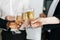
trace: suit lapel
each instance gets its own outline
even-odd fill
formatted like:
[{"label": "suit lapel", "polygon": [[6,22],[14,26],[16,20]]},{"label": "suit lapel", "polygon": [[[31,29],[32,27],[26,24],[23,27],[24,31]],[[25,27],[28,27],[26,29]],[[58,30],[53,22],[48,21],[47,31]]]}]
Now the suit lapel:
[{"label": "suit lapel", "polygon": [[55,16],[59,18],[60,16],[60,0],[57,6],[53,16]]}]

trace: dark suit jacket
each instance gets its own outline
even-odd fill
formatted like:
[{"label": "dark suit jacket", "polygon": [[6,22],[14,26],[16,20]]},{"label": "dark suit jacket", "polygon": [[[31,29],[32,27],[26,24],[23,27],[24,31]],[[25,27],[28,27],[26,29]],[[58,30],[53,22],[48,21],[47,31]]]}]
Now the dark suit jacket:
[{"label": "dark suit jacket", "polygon": [[3,29],[1,30],[6,29],[7,29],[6,26],[6,25],[8,21],[4,20],[0,18],[0,29]]},{"label": "dark suit jacket", "polygon": [[[48,25],[44,25],[43,27],[44,31],[46,34],[48,40],[60,40],[60,24],[50,24]],[[60,19],[60,0],[57,6],[53,16],[54,16]],[[48,32],[48,30],[51,30],[51,32]]]},{"label": "dark suit jacket", "polygon": [[26,40],[26,31],[25,30],[21,30],[22,33],[20,34],[12,34],[12,33],[8,28],[7,30],[6,25],[8,21],[4,20],[0,18],[0,29],[2,29],[3,30],[1,34],[2,36],[2,40]]},{"label": "dark suit jacket", "polygon": [[[57,6],[53,16],[58,17],[56,18],[60,19],[60,0]],[[50,28],[48,27],[47,27],[48,29]],[[51,29],[53,28],[51,27],[50,27]],[[58,25],[57,23],[56,25]],[[44,26],[46,26],[45,24]],[[54,23],[54,25],[55,25],[55,24]],[[51,26],[52,26],[52,25],[51,24]]]}]

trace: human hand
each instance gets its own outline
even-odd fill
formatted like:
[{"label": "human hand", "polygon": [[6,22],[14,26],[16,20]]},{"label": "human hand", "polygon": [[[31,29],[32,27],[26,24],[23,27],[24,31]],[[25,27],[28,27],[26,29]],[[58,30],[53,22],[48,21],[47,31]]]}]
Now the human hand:
[{"label": "human hand", "polygon": [[14,21],[15,20],[15,16],[6,16],[5,19],[9,21]]},{"label": "human hand", "polygon": [[23,24],[22,24],[25,28],[28,27],[29,23],[29,20],[27,20],[23,21]]},{"label": "human hand", "polygon": [[38,20],[33,20],[35,21],[31,21],[31,24],[32,28],[36,28],[42,26],[42,22],[41,22]]},{"label": "human hand", "polygon": [[23,20],[22,17],[23,16],[17,16],[15,21],[18,25],[22,25]]},{"label": "human hand", "polygon": [[7,23],[7,27],[8,27],[12,29],[19,29],[21,27],[19,25],[14,22],[9,22]]},{"label": "human hand", "polygon": [[42,13],[39,15],[39,17],[44,18],[46,18],[46,14]]}]

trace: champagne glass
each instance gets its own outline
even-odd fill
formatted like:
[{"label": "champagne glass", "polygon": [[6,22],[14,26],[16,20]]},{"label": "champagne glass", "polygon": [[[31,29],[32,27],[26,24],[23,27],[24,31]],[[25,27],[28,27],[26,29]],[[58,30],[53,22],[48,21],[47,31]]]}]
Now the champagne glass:
[{"label": "champagne glass", "polygon": [[21,27],[22,21],[23,23],[22,16],[18,15],[16,18],[15,22],[20,26],[19,29],[17,29],[15,33],[21,33],[21,31],[19,31]]},{"label": "champagne glass", "polygon": [[28,16],[27,12],[24,12],[22,15],[22,17],[24,21],[27,20],[28,20]]},{"label": "champagne glass", "polygon": [[23,24],[23,20],[22,15],[21,16],[17,16],[16,21],[17,24],[21,26],[20,27],[19,30],[23,30],[24,28],[22,24]]},{"label": "champagne glass", "polygon": [[[31,9],[28,11],[28,15],[30,26],[31,26],[31,21],[35,20],[34,19],[34,11],[35,10]],[[31,28],[32,27],[30,27],[30,28]]]},{"label": "champagne glass", "polygon": [[[22,16],[16,16],[14,23],[15,22],[18,26],[19,24],[19,28],[17,29],[11,29],[11,31],[14,31],[12,33],[14,34],[15,31],[16,34],[20,34],[22,32],[18,30],[21,30],[19,29],[22,23]],[[14,27],[14,26],[13,25],[13,27]]]},{"label": "champagne glass", "polygon": [[33,20],[34,18],[34,12],[32,8],[29,12],[28,10],[28,14],[29,20]]},{"label": "champagne glass", "polygon": [[22,16],[17,16],[15,22],[19,25],[21,25],[23,21],[22,18]]},{"label": "champagne glass", "polygon": [[[27,21],[28,21],[28,16],[27,12],[23,12],[22,17],[24,22]],[[23,26],[23,25],[22,24],[22,26]],[[24,27],[24,29],[25,29],[25,28]]]},{"label": "champagne glass", "polygon": [[28,9],[27,11],[27,9],[24,11],[23,20],[29,20],[29,25],[30,23],[29,28],[31,25],[31,21],[34,20],[34,13],[33,9]]}]

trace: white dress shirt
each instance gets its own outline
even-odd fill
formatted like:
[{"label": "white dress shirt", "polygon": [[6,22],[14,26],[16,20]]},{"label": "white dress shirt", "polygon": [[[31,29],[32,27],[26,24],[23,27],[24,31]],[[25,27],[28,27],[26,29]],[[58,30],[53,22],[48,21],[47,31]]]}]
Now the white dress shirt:
[{"label": "white dress shirt", "polygon": [[[27,0],[0,0],[0,8],[1,12],[0,13],[3,19],[4,18],[6,17],[4,16],[14,16],[21,15],[23,11],[25,9],[28,9],[29,7],[28,3],[29,5],[29,1]],[[24,6],[24,9],[23,8]]]},{"label": "white dress shirt", "polygon": [[[34,17],[37,18],[39,17],[39,14],[43,12],[43,1],[45,0],[30,0],[30,9],[31,7],[34,11]],[[38,28],[30,28],[26,29],[27,31],[27,37],[28,39],[41,40],[41,29],[43,28],[40,27]]]}]

